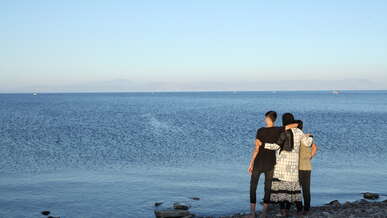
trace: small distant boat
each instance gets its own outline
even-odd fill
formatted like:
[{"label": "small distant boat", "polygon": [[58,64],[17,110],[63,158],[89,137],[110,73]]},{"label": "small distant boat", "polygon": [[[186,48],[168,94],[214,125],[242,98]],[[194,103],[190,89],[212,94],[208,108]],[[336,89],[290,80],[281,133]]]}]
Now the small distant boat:
[{"label": "small distant boat", "polygon": [[331,92],[333,93],[331,94],[340,94],[340,92],[336,90],[335,90]]}]

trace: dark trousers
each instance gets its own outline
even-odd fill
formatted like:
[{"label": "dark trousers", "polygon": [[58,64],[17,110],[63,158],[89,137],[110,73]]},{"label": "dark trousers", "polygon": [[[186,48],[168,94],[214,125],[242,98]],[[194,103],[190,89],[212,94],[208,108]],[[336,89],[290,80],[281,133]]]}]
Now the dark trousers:
[{"label": "dark trousers", "polygon": [[270,203],[270,197],[271,187],[272,183],[273,175],[274,170],[270,170],[268,171],[253,171],[250,182],[250,203],[256,203],[256,192],[260,175],[263,173],[265,174],[264,193],[264,203]]},{"label": "dark trousers", "polygon": [[311,197],[310,193],[311,175],[311,171],[307,170],[299,170],[299,179],[300,185],[302,189],[304,204],[304,209],[305,211],[309,211],[310,207]]}]

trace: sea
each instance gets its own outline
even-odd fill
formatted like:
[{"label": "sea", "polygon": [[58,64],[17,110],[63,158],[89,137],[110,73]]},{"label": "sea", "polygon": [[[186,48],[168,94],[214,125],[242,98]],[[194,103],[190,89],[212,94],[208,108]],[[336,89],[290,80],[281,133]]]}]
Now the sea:
[{"label": "sea", "polygon": [[[314,135],[315,142],[319,148],[317,156],[313,160],[312,183],[312,205],[321,205],[337,199],[341,202],[362,199],[362,192],[375,192],[381,194],[380,201],[387,197],[387,91],[268,91],[244,92],[240,91],[212,92],[138,92],[116,93],[44,93],[0,94],[0,218],[46,217],[40,213],[45,210],[50,211],[50,215],[65,218],[140,218],[154,217],[154,209],[167,209],[177,202],[190,205],[190,211],[198,215],[217,216],[249,212],[249,192],[250,176],[247,171],[257,128],[264,126],[263,119],[265,111],[273,110],[280,114],[276,125],[281,125],[281,115],[286,112],[292,112],[296,118],[304,121],[304,131]],[[259,182],[257,199],[263,199],[263,175]],[[163,203],[156,208],[155,202]]]}]

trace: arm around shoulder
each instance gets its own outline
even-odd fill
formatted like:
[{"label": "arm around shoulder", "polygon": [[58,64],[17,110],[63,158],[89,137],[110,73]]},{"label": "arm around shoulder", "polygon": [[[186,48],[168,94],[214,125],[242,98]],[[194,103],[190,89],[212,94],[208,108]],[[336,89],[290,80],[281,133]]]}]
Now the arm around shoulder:
[{"label": "arm around shoulder", "polygon": [[306,134],[302,133],[301,142],[301,144],[307,147],[311,147],[313,143],[313,138],[310,134]]},{"label": "arm around shoulder", "polygon": [[277,150],[281,148],[280,144],[281,145],[282,145],[286,139],[286,136],[284,132],[282,132],[279,137],[279,138],[276,143],[264,143],[264,148],[270,150]]}]

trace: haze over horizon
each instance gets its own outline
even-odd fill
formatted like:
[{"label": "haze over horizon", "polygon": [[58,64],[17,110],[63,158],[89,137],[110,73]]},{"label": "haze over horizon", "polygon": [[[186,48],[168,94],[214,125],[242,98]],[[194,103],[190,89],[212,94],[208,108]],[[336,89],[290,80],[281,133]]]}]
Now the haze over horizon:
[{"label": "haze over horizon", "polygon": [[2,30],[0,37],[0,93],[10,92],[143,91],[174,90],[178,91],[213,90],[317,90],[348,89],[376,90],[387,89],[387,2],[382,0],[360,1],[309,1],[303,0],[290,2],[268,1],[200,1],[121,1],[97,2],[89,0],[79,2],[72,0],[63,2],[51,1],[7,1],[0,2],[0,26]]},{"label": "haze over horizon", "polygon": [[132,81],[124,79],[117,79],[115,80],[74,84],[70,84],[62,86],[34,86],[15,89],[10,89],[1,93],[29,93],[33,92],[42,93],[92,92],[136,92],[191,91],[311,91],[334,90],[385,90],[383,84],[365,79],[341,80],[282,80],[260,81],[236,81],[232,82],[212,81],[186,82],[168,82],[158,81],[154,82]]}]

